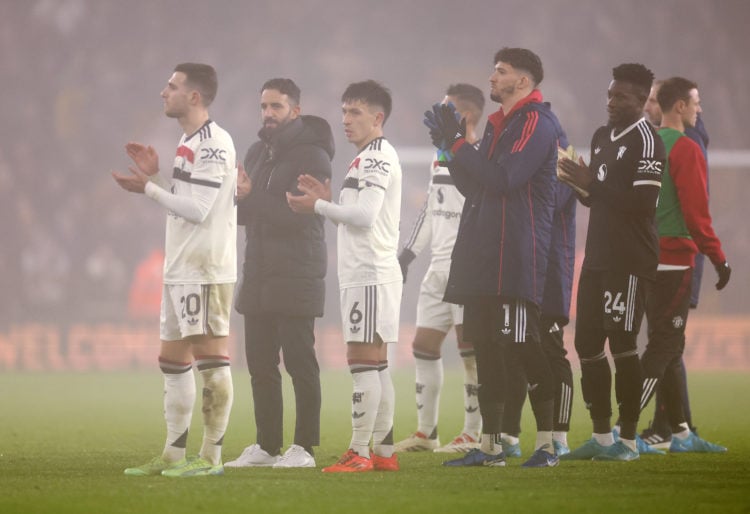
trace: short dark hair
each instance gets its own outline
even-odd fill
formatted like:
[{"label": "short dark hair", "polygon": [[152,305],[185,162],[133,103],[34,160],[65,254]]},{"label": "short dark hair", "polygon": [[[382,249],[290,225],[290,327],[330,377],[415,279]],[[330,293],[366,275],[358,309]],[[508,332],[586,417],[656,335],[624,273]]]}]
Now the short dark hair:
[{"label": "short dark hair", "polygon": [[383,125],[388,118],[391,112],[392,106],[392,100],[390,90],[380,83],[373,80],[367,80],[365,81],[353,83],[348,86],[342,95],[341,100],[343,102],[361,101],[371,106],[375,106],[383,109],[384,115]]},{"label": "short dark hair", "polygon": [[654,80],[654,76],[653,72],[642,64],[638,63],[623,63],[612,69],[613,80],[630,83],[638,88],[644,100],[648,98]]},{"label": "short dark hair", "polygon": [[687,102],[690,98],[690,91],[698,87],[696,83],[683,77],[673,77],[663,81],[658,91],[657,96],[657,100],[662,112],[667,112],[672,109],[677,101],[682,100]]},{"label": "short dark hair", "polygon": [[475,86],[464,83],[457,83],[449,86],[446,91],[446,95],[455,97],[457,101],[469,103],[473,106],[481,113],[484,107],[485,99],[482,91]]},{"label": "short dark hair", "polygon": [[542,82],[544,75],[541,60],[535,53],[530,50],[523,48],[514,48],[504,47],[495,54],[494,63],[502,62],[510,64],[513,68],[522,70],[530,74],[534,81],[535,86]]},{"label": "short dark hair", "polygon": [[266,81],[261,88],[261,94],[264,90],[271,89],[276,90],[283,94],[287,95],[293,106],[299,105],[301,97],[301,93],[300,89],[293,80],[286,78],[273,78]]},{"label": "short dark hair", "polygon": [[187,62],[189,63],[181,63],[176,66],[173,71],[184,73],[186,77],[186,83],[199,91],[204,106],[208,107],[216,97],[218,86],[218,81],[216,71],[212,66],[205,64]]}]

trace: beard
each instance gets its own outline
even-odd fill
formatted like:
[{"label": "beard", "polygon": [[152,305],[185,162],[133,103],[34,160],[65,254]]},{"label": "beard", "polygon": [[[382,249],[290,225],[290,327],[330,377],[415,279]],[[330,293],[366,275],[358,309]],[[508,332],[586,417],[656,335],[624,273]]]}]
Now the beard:
[{"label": "beard", "polygon": [[490,92],[490,99],[495,102],[502,104],[504,98],[508,98],[513,95],[516,91],[515,85],[511,85],[502,87],[496,92]]}]

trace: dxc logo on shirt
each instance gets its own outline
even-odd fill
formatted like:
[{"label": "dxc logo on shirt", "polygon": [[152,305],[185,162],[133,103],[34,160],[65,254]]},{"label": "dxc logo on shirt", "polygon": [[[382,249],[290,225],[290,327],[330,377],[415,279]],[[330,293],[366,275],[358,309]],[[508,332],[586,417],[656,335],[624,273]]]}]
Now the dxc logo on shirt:
[{"label": "dxc logo on shirt", "polygon": [[225,156],[226,150],[219,148],[201,148],[201,160],[214,160],[224,162],[226,161]]},{"label": "dxc logo on shirt", "polygon": [[373,171],[378,172],[383,174],[387,174],[391,171],[389,169],[390,163],[384,160],[380,160],[372,158],[366,158],[364,171]]},{"label": "dxc logo on shirt", "polygon": [[638,172],[646,173],[650,173],[658,175],[662,175],[662,162],[656,160],[644,159],[639,160]]}]

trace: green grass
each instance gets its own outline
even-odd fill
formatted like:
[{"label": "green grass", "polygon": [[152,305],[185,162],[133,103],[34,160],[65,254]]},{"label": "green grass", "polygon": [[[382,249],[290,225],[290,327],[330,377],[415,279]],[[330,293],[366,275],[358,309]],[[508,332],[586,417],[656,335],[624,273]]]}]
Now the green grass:
[{"label": "green grass", "polygon": [[[160,452],[164,439],[160,375],[156,369],[151,373],[41,374],[3,373],[0,377],[0,513],[147,513],[339,513],[546,512],[680,512],[750,513],[750,399],[750,375],[739,373],[691,373],[690,382],[695,420],[703,437],[730,447],[727,454],[652,456],[633,463],[565,462],[555,469],[523,470],[518,459],[511,459],[506,468],[447,469],[440,466],[444,456],[423,453],[400,455],[402,470],[396,473],[371,473],[353,476],[325,475],[318,470],[228,469],[224,476],[176,480],[159,477],[125,477],[123,468],[141,463]],[[315,455],[319,466],[331,464],[347,447],[350,436],[350,403],[351,380],[347,371],[324,372],[322,442]],[[225,445],[225,461],[235,457],[254,440],[248,375],[242,370],[235,370],[235,403]],[[441,412],[441,435],[445,442],[460,430],[462,422],[460,372],[447,372]],[[413,392],[413,371],[394,372],[397,394],[396,439],[406,436],[416,425]],[[577,390],[570,444],[578,445],[590,436],[589,420]],[[528,405],[524,414],[523,454],[530,455],[534,441],[532,419]],[[197,408],[188,451],[196,452],[200,443],[200,412]],[[287,442],[293,422],[293,397],[286,381]]]}]

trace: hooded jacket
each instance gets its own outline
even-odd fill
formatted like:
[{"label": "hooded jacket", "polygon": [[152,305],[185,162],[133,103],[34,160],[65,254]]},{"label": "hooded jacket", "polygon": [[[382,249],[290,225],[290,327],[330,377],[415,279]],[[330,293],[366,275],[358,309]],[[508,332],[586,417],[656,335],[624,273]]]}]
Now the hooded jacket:
[{"label": "hooded jacket", "polygon": [[272,313],[290,316],[319,317],[323,315],[327,253],[324,235],[324,219],[319,215],[293,213],[287,204],[286,193],[299,194],[297,179],[302,174],[311,174],[322,182],[331,177],[331,160],[334,154],[334,141],[330,126],[324,119],[304,114],[269,136],[263,129],[259,133],[260,140],[249,148],[244,161],[245,169],[253,183],[251,193],[238,203],[238,224],[245,226],[246,242],[243,278],[236,302],[237,311],[246,315]]}]

